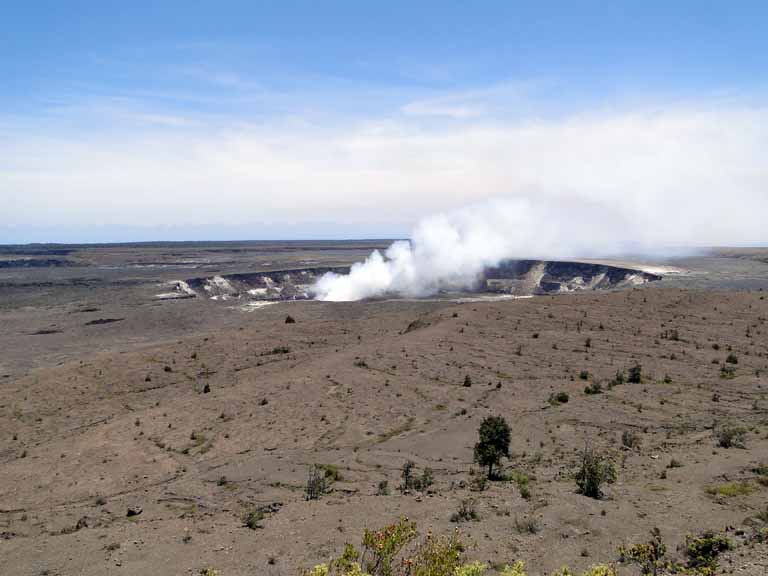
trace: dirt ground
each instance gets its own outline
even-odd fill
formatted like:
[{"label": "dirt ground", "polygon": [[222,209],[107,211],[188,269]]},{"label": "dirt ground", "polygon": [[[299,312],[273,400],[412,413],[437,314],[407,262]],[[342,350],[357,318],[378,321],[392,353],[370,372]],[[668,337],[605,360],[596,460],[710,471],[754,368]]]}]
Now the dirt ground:
[{"label": "dirt ground", "polygon": [[[618,559],[617,547],[648,540],[651,528],[659,527],[673,559],[687,537],[710,529],[726,534],[737,547],[720,559],[720,574],[768,575],[768,544],[754,541],[768,520],[768,294],[758,287],[723,289],[679,288],[662,283],[637,290],[547,296],[499,302],[387,301],[348,303],[286,302],[247,312],[219,303],[190,300],[156,302],[143,298],[143,288],[124,283],[103,289],[53,286],[21,298],[18,287],[6,290],[0,320],[0,573],[9,575],[196,574],[210,566],[224,575],[290,576],[341,551],[346,542],[358,544],[364,527],[379,527],[404,515],[417,521],[421,531],[450,532],[458,526],[468,543],[467,556],[496,566],[523,559],[531,575],[544,575],[566,564],[575,570]],[[480,423],[487,415],[502,415],[512,428],[511,454],[503,469],[530,478],[526,488],[514,481],[494,481],[478,492],[472,453]],[[599,501],[577,493],[574,475],[586,444],[613,460],[619,474]],[[402,466],[408,460],[433,472],[434,484],[423,491],[399,492]],[[310,465],[326,465],[336,477],[320,500],[306,501],[304,491]],[[745,427],[745,447],[720,448],[717,435],[728,426]],[[610,386],[615,374],[640,363],[643,382]],[[473,500],[478,520],[455,523],[450,520],[463,500]],[[264,513],[254,530],[244,526],[243,516],[253,509]],[[566,404],[548,401],[557,391],[569,394]],[[621,437],[633,432],[637,445],[626,447]],[[621,566],[621,574],[637,574],[635,567]],[[586,394],[597,383],[603,393]]]}]

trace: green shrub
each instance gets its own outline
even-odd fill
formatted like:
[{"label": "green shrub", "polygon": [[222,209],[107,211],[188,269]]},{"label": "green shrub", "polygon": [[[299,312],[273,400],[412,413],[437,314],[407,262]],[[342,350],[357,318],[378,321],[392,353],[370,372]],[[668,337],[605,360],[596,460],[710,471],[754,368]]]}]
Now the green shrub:
[{"label": "green shrub", "polygon": [[258,510],[249,510],[242,516],[243,525],[247,527],[252,530],[254,530],[261,527],[260,523],[264,518],[264,513]]},{"label": "green shrub", "polygon": [[616,386],[624,384],[626,379],[623,371],[619,370],[611,381],[610,380],[609,387],[611,387]]},{"label": "green shrub", "polygon": [[602,383],[598,382],[593,382],[584,388],[584,393],[588,395],[594,395],[603,393]]},{"label": "green shrub", "polygon": [[457,511],[452,514],[450,518],[451,522],[457,523],[469,521],[475,521],[479,519],[476,509],[476,505],[474,499],[462,499],[459,504]]},{"label": "green shrub", "polygon": [[720,377],[723,379],[731,379],[735,378],[736,374],[736,370],[733,366],[723,364],[720,369]]},{"label": "green shrub", "polygon": [[719,429],[716,434],[717,438],[718,446],[724,448],[730,448],[734,447],[739,448],[745,448],[745,442],[747,430],[744,427],[728,425]]},{"label": "green shrub", "polygon": [[622,445],[626,447],[632,449],[641,447],[641,441],[640,437],[635,431],[625,430],[622,434],[621,441],[622,439]]},{"label": "green shrub", "polygon": [[651,532],[651,540],[646,543],[637,544],[630,547],[621,546],[619,549],[620,561],[627,562],[636,564],[640,567],[642,574],[657,576],[664,567],[665,563],[666,547],[661,537],[660,529],[654,528]]},{"label": "green shrub", "polygon": [[564,391],[561,391],[556,393],[552,393],[549,397],[548,402],[553,406],[557,406],[561,404],[567,403],[569,401],[569,397],[568,393]]},{"label": "green shrub", "polygon": [[320,466],[312,465],[309,469],[308,478],[305,490],[305,500],[317,500],[328,491],[328,485],[324,471]]},{"label": "green shrub", "polygon": [[642,382],[642,367],[639,363],[635,363],[635,365],[630,368],[628,372],[627,382],[629,383],[638,384]]},{"label": "green shrub", "polygon": [[597,454],[589,447],[585,447],[582,456],[580,468],[577,472],[575,478],[578,488],[579,493],[592,498],[598,499],[602,497],[602,486],[606,483],[613,483],[617,476],[615,467],[611,461],[605,457]]},{"label": "green shrub", "polygon": [[343,477],[337,465],[332,464],[321,464],[317,467],[323,471],[324,477],[328,484],[332,483],[336,481],[341,481]]},{"label": "green shrub", "polygon": [[686,536],[685,553],[689,567],[697,570],[706,569],[712,574],[717,568],[717,558],[721,552],[730,550],[733,546],[730,540],[724,536],[708,532],[699,537]]}]

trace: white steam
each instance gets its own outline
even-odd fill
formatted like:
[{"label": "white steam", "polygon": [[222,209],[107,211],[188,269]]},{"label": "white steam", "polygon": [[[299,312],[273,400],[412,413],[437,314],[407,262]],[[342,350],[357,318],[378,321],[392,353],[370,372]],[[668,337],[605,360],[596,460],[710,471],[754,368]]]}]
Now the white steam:
[{"label": "white steam", "polygon": [[312,289],[316,299],[330,301],[351,301],[388,294],[407,296],[424,296],[446,289],[462,289],[471,288],[485,268],[493,266],[508,258],[544,258],[618,254],[630,250],[647,250],[659,247],[643,233],[642,222],[621,212],[583,202],[544,200],[516,199],[492,201],[424,219],[416,226],[410,241],[396,241],[383,254],[375,250],[364,262],[354,264],[347,276],[327,272]]}]

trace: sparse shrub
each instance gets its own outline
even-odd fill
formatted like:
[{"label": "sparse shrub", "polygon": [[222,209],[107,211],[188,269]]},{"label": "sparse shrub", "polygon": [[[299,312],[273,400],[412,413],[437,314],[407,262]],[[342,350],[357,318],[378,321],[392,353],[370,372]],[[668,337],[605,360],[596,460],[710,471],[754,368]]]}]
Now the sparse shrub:
[{"label": "sparse shrub", "polygon": [[482,576],[487,570],[488,566],[478,561],[477,561],[461,566],[460,566],[455,569],[454,576]]},{"label": "sparse shrub", "polygon": [[511,566],[506,566],[501,570],[500,576],[527,576],[527,575],[523,561],[518,561]]},{"label": "sparse shrub", "polygon": [[635,363],[635,365],[630,368],[628,372],[627,382],[629,383],[638,384],[642,382],[642,367],[639,363]]},{"label": "sparse shrub", "polygon": [[426,467],[420,476],[414,479],[414,489],[424,492],[434,483],[434,479],[432,469],[428,467]]},{"label": "sparse shrub", "polygon": [[[708,532],[699,537],[686,536],[685,552],[688,562],[688,567],[698,570],[706,574],[714,574],[717,567],[717,559],[720,553],[732,549],[732,544],[730,540],[724,536]],[[708,569],[706,573],[700,569]]]},{"label": "sparse shrub", "polygon": [[607,458],[594,452],[588,445],[582,453],[581,465],[575,477],[579,493],[592,498],[598,499],[602,497],[602,485],[606,483],[613,483],[616,479],[616,470],[614,464]]},{"label": "sparse shrub", "polygon": [[534,517],[526,517],[521,520],[516,517],[515,520],[515,527],[516,531],[520,534],[528,534],[533,535],[537,534],[540,530],[539,521]]},{"label": "sparse shrub", "polygon": [[625,383],[625,375],[623,371],[619,370],[615,374],[614,378],[610,381],[609,386],[610,387],[621,385]]},{"label": "sparse shrub", "polygon": [[726,358],[725,362],[729,364],[735,365],[738,364],[738,358],[735,354],[731,353]]},{"label": "sparse shrub", "polygon": [[410,490],[414,488],[414,476],[413,471],[415,467],[415,463],[409,460],[404,463],[401,473],[402,481],[400,487],[400,491],[403,492]]},{"label": "sparse shrub", "polygon": [[736,371],[735,367],[731,365],[727,365],[723,364],[720,369],[720,378],[725,379],[733,379],[736,375]]},{"label": "sparse shrub", "polygon": [[471,471],[470,471],[472,475],[469,486],[471,491],[482,492],[486,490],[488,485],[488,480],[487,476],[481,473],[475,474]]},{"label": "sparse shrub", "polygon": [[[302,572],[302,576],[486,576],[490,566],[478,561],[466,562],[464,558],[465,547],[458,530],[449,535],[434,535],[430,533],[420,539],[414,522],[402,517],[398,522],[377,530],[364,530],[361,551],[348,543],[341,556],[327,563],[317,565],[313,568]],[[501,576],[527,576],[524,563],[518,560],[511,566],[494,565],[495,572]],[[580,576],[617,576],[616,570],[612,565],[598,564],[582,572]],[[569,569],[563,568],[551,576],[576,576]],[[521,524],[521,531],[533,533],[526,522]]]},{"label": "sparse shrub", "polygon": [[492,416],[484,419],[479,429],[479,439],[474,448],[474,460],[481,466],[488,468],[488,479],[495,479],[494,468],[499,466],[502,457],[509,457],[510,434],[510,430],[509,426],[503,417],[497,416]]},{"label": "sparse shrub", "polygon": [[568,393],[564,391],[561,391],[556,393],[552,393],[549,397],[548,402],[553,406],[557,406],[561,404],[567,403],[569,401],[569,397]]},{"label": "sparse shrub", "polygon": [[[581,576],[617,576],[617,571],[613,566],[606,564],[599,564],[591,567],[582,573]],[[561,569],[552,573],[551,576],[576,576],[575,573],[571,572],[567,567]]]},{"label": "sparse shrub", "polygon": [[292,316],[288,315],[287,315],[285,319],[285,324],[292,324],[296,323],[296,321]]},{"label": "sparse shrub", "polygon": [[307,483],[305,489],[305,500],[316,500],[326,493],[328,486],[324,471],[318,465],[311,465],[309,469]]},{"label": "sparse shrub", "polygon": [[641,441],[640,437],[635,431],[625,430],[622,434],[621,441],[622,439],[622,445],[628,448],[633,449],[641,447]]},{"label": "sparse shrub", "polygon": [[471,387],[472,385],[472,380],[469,374],[466,374],[463,382],[463,386],[466,387]]},{"label": "sparse shrub", "polygon": [[500,477],[502,480],[514,482],[517,486],[522,498],[527,499],[531,498],[531,494],[529,486],[530,478],[525,472],[517,470],[512,470],[512,471]]},{"label": "sparse shrub", "polygon": [[739,448],[746,448],[745,441],[747,431],[744,427],[727,425],[720,428],[716,433],[718,446],[722,448],[730,448],[734,447]]},{"label": "sparse shrub", "polygon": [[387,480],[382,480],[378,483],[376,495],[381,496],[385,496],[389,495],[389,491],[388,482]]},{"label": "sparse shrub", "polygon": [[588,380],[589,378],[589,372],[586,370],[581,370],[579,373],[579,378],[582,380]]},{"label": "sparse shrub", "polygon": [[247,527],[252,530],[254,530],[261,527],[260,523],[264,518],[264,513],[258,510],[249,510],[242,516],[243,525]]},{"label": "sparse shrub", "polygon": [[588,395],[595,395],[603,393],[603,388],[601,382],[593,382],[584,388],[584,393]]},{"label": "sparse shrub", "polygon": [[[407,545],[417,537],[416,523],[402,517],[398,522],[379,530],[365,530],[362,543],[363,547],[361,566],[373,576],[390,576],[393,572],[393,568],[396,558]],[[346,554],[351,556],[350,552]]]},{"label": "sparse shrub", "polygon": [[317,467],[323,471],[324,477],[327,484],[343,480],[343,477],[337,465],[331,464],[321,464]]},{"label": "sparse shrub", "polygon": [[630,547],[621,546],[619,549],[620,560],[623,562],[628,562],[636,564],[640,567],[642,574],[647,575],[657,576],[664,567],[665,563],[666,547],[662,539],[659,528],[654,528],[651,532],[651,540],[646,543],[637,544]]},{"label": "sparse shrub", "polygon": [[452,514],[450,518],[451,522],[457,523],[469,521],[475,521],[479,519],[476,509],[476,505],[474,499],[462,499],[459,504],[457,511]]}]

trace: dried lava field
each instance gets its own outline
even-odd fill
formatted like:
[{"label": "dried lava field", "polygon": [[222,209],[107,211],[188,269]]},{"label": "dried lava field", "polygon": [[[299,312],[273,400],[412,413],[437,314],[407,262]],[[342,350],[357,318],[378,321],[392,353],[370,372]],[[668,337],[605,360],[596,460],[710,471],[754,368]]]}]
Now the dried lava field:
[{"label": "dried lava field", "polygon": [[[196,574],[209,567],[224,575],[290,576],[340,553],[347,541],[358,545],[364,528],[379,527],[408,515],[423,532],[446,533],[458,528],[468,544],[466,555],[496,567],[522,559],[531,575],[543,575],[567,565],[574,570],[619,559],[618,547],[648,541],[651,529],[658,526],[672,560],[683,560],[685,540],[711,530],[727,537],[734,548],[720,555],[718,574],[768,575],[768,289],[754,273],[729,288],[719,263],[768,268],[751,254],[722,254],[710,263],[717,281],[707,285],[699,274],[690,287],[677,278],[633,289],[542,296],[502,301],[396,300],[344,303],[306,301],[282,302],[249,311],[201,299],[154,301],[148,296],[171,272],[142,271],[110,282],[97,281],[94,269],[44,282],[45,269],[33,269],[34,283],[5,277],[0,308],[0,573],[9,575]],[[485,482],[472,454],[483,418],[502,415],[511,427],[510,457],[502,460],[505,479]],[[578,493],[575,478],[586,446],[615,465],[616,477],[599,500]],[[432,484],[401,492],[402,469],[409,460],[418,476],[431,469]],[[307,476],[312,465],[320,465],[328,486],[319,499],[306,500]],[[365,245],[337,262],[349,263],[369,248]],[[619,564],[620,574],[640,574],[637,566]],[[627,382],[635,366],[640,366],[640,382]],[[461,505],[475,513],[456,517]]]}]

